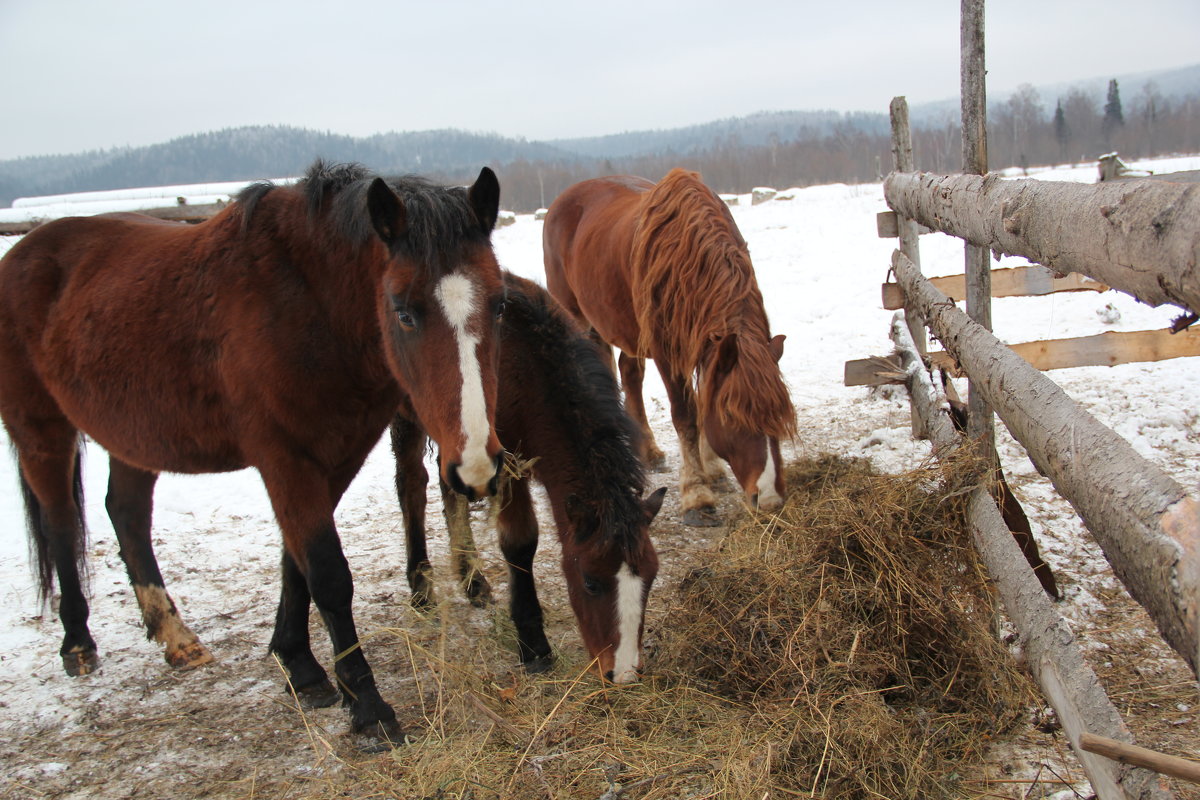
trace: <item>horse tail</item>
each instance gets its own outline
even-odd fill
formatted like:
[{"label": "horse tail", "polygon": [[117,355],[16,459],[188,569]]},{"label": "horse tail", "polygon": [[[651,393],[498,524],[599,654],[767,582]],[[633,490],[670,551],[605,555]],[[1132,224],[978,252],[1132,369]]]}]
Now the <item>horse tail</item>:
[{"label": "horse tail", "polygon": [[[51,539],[45,527],[42,504],[30,486],[18,461],[18,475],[26,516],[31,562],[38,584],[40,602],[45,603],[50,597],[54,587],[56,568]],[[70,544],[76,560],[76,567],[82,583],[86,586],[89,573],[87,559],[87,531],[84,515],[84,500],[82,446],[77,444],[75,456],[72,493],[76,508],[76,523],[73,527],[73,539]]]}]

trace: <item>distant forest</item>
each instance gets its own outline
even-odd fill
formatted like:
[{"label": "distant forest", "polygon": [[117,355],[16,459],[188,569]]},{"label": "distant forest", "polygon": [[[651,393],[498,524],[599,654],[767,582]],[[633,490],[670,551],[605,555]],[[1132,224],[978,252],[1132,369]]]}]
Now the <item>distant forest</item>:
[{"label": "distant forest", "polygon": [[[586,178],[615,173],[637,174],[656,180],[675,165],[695,169],[718,192],[744,193],[759,185],[781,188],[838,182],[878,182],[892,167],[887,114],[812,111],[765,113],[672,130],[635,132],[585,139],[536,142],[454,130],[380,134],[365,139],[279,126],[247,127],[193,135],[152,146],[0,161],[0,208],[17,197],[133,187],[299,176],[317,156],[332,161],[358,161],[383,174],[420,173],[445,182],[469,183],[484,164],[495,168],[501,178],[503,207],[522,213],[546,206],[567,186]],[[1123,96],[1120,81],[1109,80],[1106,89],[1070,88],[1050,96],[1028,84],[988,107],[989,163],[992,170],[1086,161],[1115,149],[1127,160],[1173,153],[1200,153],[1200,65],[1173,72],[1166,92],[1153,80],[1139,80],[1130,96]],[[961,144],[957,112],[913,108],[915,157],[919,169],[948,173],[959,169]]]}]

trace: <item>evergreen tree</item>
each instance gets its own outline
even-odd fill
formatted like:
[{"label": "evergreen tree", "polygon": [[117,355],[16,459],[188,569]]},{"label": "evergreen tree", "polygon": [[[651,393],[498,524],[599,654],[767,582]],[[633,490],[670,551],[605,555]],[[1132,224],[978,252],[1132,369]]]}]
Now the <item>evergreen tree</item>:
[{"label": "evergreen tree", "polygon": [[1110,143],[1111,136],[1116,130],[1124,125],[1124,121],[1118,85],[1117,80],[1111,79],[1108,85],[1107,96],[1102,123],[1102,132],[1105,138],[1106,145]]},{"label": "evergreen tree", "polygon": [[1065,115],[1061,99],[1058,99],[1053,119],[1053,131],[1055,140],[1059,148],[1059,161],[1066,161],[1070,134]]}]

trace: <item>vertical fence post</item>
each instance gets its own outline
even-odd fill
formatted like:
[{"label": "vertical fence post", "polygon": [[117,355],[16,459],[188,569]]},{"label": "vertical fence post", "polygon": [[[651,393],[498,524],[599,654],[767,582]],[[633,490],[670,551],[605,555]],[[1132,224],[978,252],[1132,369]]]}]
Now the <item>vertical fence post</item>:
[{"label": "vertical fence post", "polygon": [[[963,173],[982,175],[987,173],[985,41],[984,34],[984,0],[961,0],[961,92]],[[987,330],[991,331],[991,277],[988,249],[967,243],[965,248],[966,304],[968,316]],[[974,387],[970,387],[968,397],[968,436],[981,442],[984,457],[995,461],[994,422],[992,410]]]},{"label": "vertical fence post", "polygon": [[[907,173],[915,171],[914,159],[907,101],[904,96],[893,97],[890,105],[891,137],[893,168],[896,172]],[[919,238],[917,223],[897,214],[900,250],[919,269],[920,265]],[[907,326],[919,356],[924,357],[927,351],[927,339],[924,316],[915,308],[905,306]],[[912,434],[915,438],[924,439],[928,436],[924,420],[913,405],[911,421]]]}]

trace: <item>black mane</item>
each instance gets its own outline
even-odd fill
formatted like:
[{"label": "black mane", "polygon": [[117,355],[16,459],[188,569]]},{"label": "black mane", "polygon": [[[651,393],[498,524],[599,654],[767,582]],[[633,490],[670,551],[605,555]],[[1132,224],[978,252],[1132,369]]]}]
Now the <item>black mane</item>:
[{"label": "black mane", "polygon": [[[465,253],[471,246],[488,243],[490,232],[484,229],[469,202],[466,188],[441,186],[420,176],[408,175],[384,178],[402,200],[406,212],[407,232],[393,244],[394,251],[399,255],[430,266],[438,273],[442,273],[459,261],[465,260]],[[362,245],[376,235],[367,210],[367,191],[377,176],[365,167],[356,163],[330,164],[318,159],[294,187],[306,197],[310,221],[327,214],[336,230],[353,244]],[[258,182],[247,187],[235,198],[243,207],[243,224],[247,224],[257,205],[267,194],[279,187],[270,182]]]},{"label": "black mane", "polygon": [[[623,407],[615,378],[593,342],[583,335],[543,288],[505,272],[507,299],[503,325],[504,337],[520,337],[519,346],[533,355],[547,387],[554,387],[543,398],[551,408],[543,413],[553,415],[553,422],[571,433],[565,438],[573,449],[570,458],[576,472],[572,476],[576,497],[597,515],[599,530],[626,537],[626,541],[613,542],[629,554],[637,553],[643,512],[640,500],[648,483],[638,451],[641,433]],[[594,531],[589,529],[576,531],[581,538],[588,538]],[[533,467],[537,477],[538,464]]]}]

